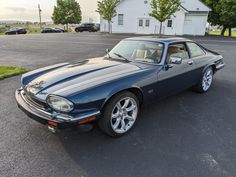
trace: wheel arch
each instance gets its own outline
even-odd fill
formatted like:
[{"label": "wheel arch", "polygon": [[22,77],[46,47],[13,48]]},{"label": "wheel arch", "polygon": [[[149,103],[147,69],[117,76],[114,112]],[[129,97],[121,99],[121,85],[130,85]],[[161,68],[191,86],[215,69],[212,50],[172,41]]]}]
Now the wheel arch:
[{"label": "wheel arch", "polygon": [[141,106],[143,102],[143,93],[141,89],[142,88],[136,87],[129,87],[131,88],[121,89],[119,90],[110,94],[106,99],[103,104],[101,108],[101,110],[103,109],[108,102],[110,100],[115,96],[120,93],[127,91],[132,93],[138,98],[140,105]]},{"label": "wheel arch", "polygon": [[211,67],[213,71],[213,74],[215,74],[216,70],[216,64],[214,63],[212,63],[208,65],[204,67],[204,68],[202,72],[202,75],[206,70],[207,68]]}]

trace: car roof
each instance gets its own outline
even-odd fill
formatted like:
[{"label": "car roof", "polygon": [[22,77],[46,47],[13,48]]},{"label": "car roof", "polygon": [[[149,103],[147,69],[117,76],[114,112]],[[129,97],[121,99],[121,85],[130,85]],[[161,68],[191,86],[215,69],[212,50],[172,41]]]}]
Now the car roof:
[{"label": "car roof", "polygon": [[189,41],[193,41],[191,40],[186,38],[178,37],[163,37],[159,38],[161,37],[151,36],[142,36],[138,37],[134,37],[123,39],[126,40],[131,40],[146,41],[158,42],[167,43],[182,42]]},{"label": "car roof", "polygon": [[8,29],[11,31],[18,30],[26,29],[25,28],[21,28],[16,27]]}]

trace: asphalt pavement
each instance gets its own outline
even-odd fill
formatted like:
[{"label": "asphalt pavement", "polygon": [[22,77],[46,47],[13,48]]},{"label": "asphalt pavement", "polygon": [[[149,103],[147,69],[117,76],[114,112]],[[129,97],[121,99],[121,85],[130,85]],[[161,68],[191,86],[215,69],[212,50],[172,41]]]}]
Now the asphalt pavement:
[{"label": "asphalt pavement", "polygon": [[[224,56],[226,67],[215,75],[213,86],[207,94],[198,94],[188,90],[154,104],[142,110],[141,115],[134,129],[127,135],[117,139],[111,138],[103,134],[96,127],[90,132],[82,132],[76,129],[63,131],[55,135],[49,132],[46,127],[30,119],[16,107],[14,96],[14,90],[20,87],[20,76],[11,77],[0,81],[0,177],[7,177],[116,177],[236,177],[236,171],[236,44],[236,40],[232,39],[211,37],[194,37],[194,39],[204,46],[220,53]],[[34,69],[62,62],[67,62],[105,55],[105,48],[111,48],[122,39],[131,35],[113,35],[94,33],[70,33],[66,34],[44,34],[9,36],[0,36],[0,65],[7,65],[22,66],[30,69]]]}]

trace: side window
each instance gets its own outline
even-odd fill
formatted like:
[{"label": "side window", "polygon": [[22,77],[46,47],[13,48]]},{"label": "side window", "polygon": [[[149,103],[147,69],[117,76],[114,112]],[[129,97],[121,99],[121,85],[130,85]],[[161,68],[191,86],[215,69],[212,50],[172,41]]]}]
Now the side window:
[{"label": "side window", "polygon": [[172,24],[173,22],[170,18],[167,22],[167,27],[172,27]]},{"label": "side window", "polygon": [[124,14],[118,14],[118,25],[124,25]]},{"label": "side window", "polygon": [[148,27],[150,26],[150,20],[148,18],[145,22],[145,26]]},{"label": "side window", "polygon": [[143,19],[139,19],[139,27],[142,27],[143,25]]},{"label": "side window", "polygon": [[182,60],[189,59],[189,56],[185,46],[183,43],[179,43],[177,44],[173,44],[168,47],[167,58],[166,62],[169,63],[170,63],[170,58],[173,57],[178,57],[184,59]]},{"label": "side window", "polygon": [[200,56],[205,55],[205,53],[202,48],[197,45],[197,44],[190,42],[187,43],[187,44],[191,57],[191,58]]}]

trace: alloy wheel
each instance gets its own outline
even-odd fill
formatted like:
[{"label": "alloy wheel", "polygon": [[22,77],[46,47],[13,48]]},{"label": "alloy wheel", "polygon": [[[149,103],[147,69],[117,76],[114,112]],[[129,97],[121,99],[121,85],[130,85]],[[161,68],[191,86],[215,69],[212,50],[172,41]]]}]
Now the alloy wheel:
[{"label": "alloy wheel", "polygon": [[209,89],[212,83],[213,77],[213,73],[211,69],[208,69],[204,74],[203,76],[202,85],[203,90],[206,91]]},{"label": "alloy wheel", "polygon": [[117,103],[114,108],[111,115],[111,126],[114,132],[121,134],[126,133],[134,124],[137,118],[138,112],[138,105],[134,99],[130,97],[126,97],[117,102]]}]

